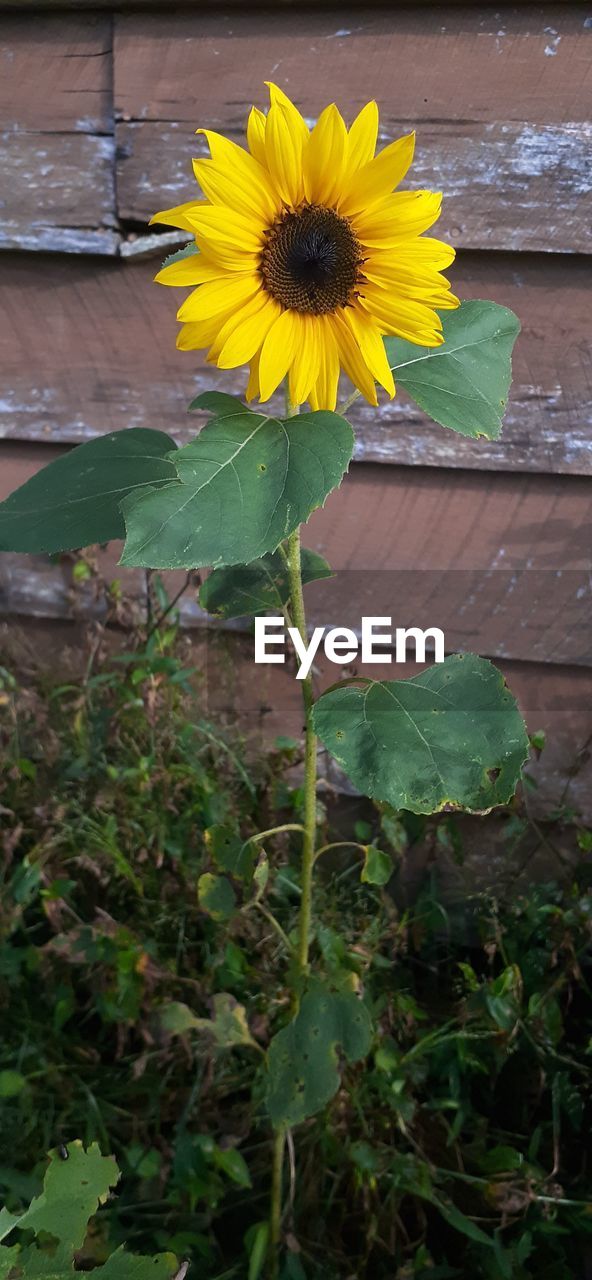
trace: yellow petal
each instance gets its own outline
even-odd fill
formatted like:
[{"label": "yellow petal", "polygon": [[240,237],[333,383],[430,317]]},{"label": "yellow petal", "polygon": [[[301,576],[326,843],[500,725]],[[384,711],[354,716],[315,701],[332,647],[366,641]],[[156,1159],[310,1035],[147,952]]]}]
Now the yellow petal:
[{"label": "yellow petal", "polygon": [[347,134],[344,122],[335,104],[330,104],[320,115],[303,151],[303,166],[304,188],[307,200],[312,203],[330,206],[340,188],[347,145]]},{"label": "yellow petal", "polygon": [[265,137],[267,165],[278,192],[284,202],[295,207],[302,201],[304,194],[302,171],[302,159],[303,143],[302,136],[294,129],[290,118],[281,105],[273,104],[267,116]]},{"label": "yellow petal", "polygon": [[265,138],[265,130],[266,118],[264,113],[256,107],[252,107],[249,116],[247,126],[247,142],[252,155],[264,168],[266,165]]},{"label": "yellow petal", "polygon": [[222,266],[227,269],[241,272],[257,270],[263,237],[261,232],[255,228],[255,224],[233,211],[219,206],[208,205],[192,214],[192,223],[199,249],[209,260]]},{"label": "yellow petal", "polygon": [[452,264],[456,256],[454,247],[438,239],[426,236],[417,236],[412,238],[407,242],[401,242],[397,249],[397,258],[401,261],[407,261],[420,262],[427,267],[432,267],[438,270],[443,270]]},{"label": "yellow petal", "polygon": [[267,333],[280,311],[279,305],[270,296],[264,296],[262,304],[256,312],[245,309],[230,319],[225,327],[231,329],[215,361],[220,368],[233,368],[249,362],[260,349]]},{"label": "yellow petal", "polygon": [[346,215],[366,210],[387,197],[404,177],[412,162],[416,135],[412,133],[390,144],[354,174],[345,190],[339,204],[339,211]]},{"label": "yellow petal", "polygon": [[309,130],[304,119],[289,97],[276,85],[272,82],[265,82],[269,90],[271,107],[277,105],[281,107],[287,117],[294,135],[299,138],[302,146],[304,145],[309,136]]},{"label": "yellow petal", "polygon": [[220,317],[214,316],[202,321],[183,324],[177,336],[176,345],[180,350],[190,350],[208,347],[215,337],[220,327]]},{"label": "yellow petal", "polygon": [[289,374],[289,388],[290,400],[293,405],[299,405],[305,402],[312,387],[317,381],[320,365],[320,328],[317,317],[305,314],[293,313],[296,324],[296,340],[294,357]]},{"label": "yellow petal", "polygon": [[364,287],[359,296],[359,302],[380,327],[383,333],[402,337],[412,341],[432,345],[431,339],[435,337],[434,346],[439,342],[438,334],[442,327],[442,321],[433,309],[416,301],[397,296],[370,284]]},{"label": "yellow petal", "polygon": [[193,160],[194,173],[206,196],[215,204],[223,204],[246,216],[264,220],[268,224],[273,220],[279,210],[279,202],[265,169],[250,154],[237,144],[221,135],[202,129],[197,132],[204,134],[210,147],[212,160]]},{"label": "yellow petal", "polygon": [[193,200],[160,212],[152,216],[150,220],[150,225],[157,223],[168,225],[192,232],[193,230],[193,224],[189,219],[188,214],[196,209],[205,205],[205,201]]},{"label": "yellow petal", "polygon": [[259,395],[259,364],[260,358],[258,353],[251,359],[249,378],[246,393],[247,402],[249,403]]},{"label": "yellow petal", "polygon": [[325,409],[333,411],[336,406],[340,368],[338,346],[331,325],[329,317],[318,317],[318,323],[321,331],[319,343],[320,349],[320,361],[319,372],[316,382],[312,387],[309,393],[309,402],[313,410]]},{"label": "yellow petal", "polygon": [[208,261],[201,253],[195,253],[161,268],[154,278],[156,282],[166,285],[181,287],[201,284],[222,277],[225,273],[223,267]]},{"label": "yellow petal", "polygon": [[390,369],[382,337],[376,325],[362,309],[357,307],[350,307],[345,309],[345,319],[361,352],[363,358],[374,379],[382,385],[391,399],[395,394],[395,386],[392,373]]},{"label": "yellow petal", "polygon": [[442,194],[423,190],[415,192],[396,193],[375,210],[352,217],[352,225],[355,233],[361,244],[369,247],[384,248],[394,247],[403,241],[409,241],[412,236],[418,237],[438,219],[441,210]]},{"label": "yellow petal", "polygon": [[260,353],[259,380],[261,401],[268,400],[285,376],[293,358],[297,328],[292,311],[284,311],[278,317],[268,331]]},{"label": "yellow petal", "polygon": [[251,273],[243,275],[236,273],[229,273],[224,277],[204,284],[194,290],[181,306],[177,314],[178,320],[187,322],[203,320],[211,316],[219,316],[239,307],[260,291],[261,285],[257,276]]},{"label": "yellow petal", "polygon": [[378,133],[379,116],[378,107],[376,101],[370,101],[360,112],[352,124],[348,133],[347,170],[348,176],[352,175],[363,166],[369,163],[374,156]]},{"label": "yellow petal", "polygon": [[359,347],[344,317],[343,310],[338,310],[331,317],[332,327],[337,341],[341,365],[353,384],[357,388],[370,404],[376,406],[378,402],[373,378],[364,360]]}]

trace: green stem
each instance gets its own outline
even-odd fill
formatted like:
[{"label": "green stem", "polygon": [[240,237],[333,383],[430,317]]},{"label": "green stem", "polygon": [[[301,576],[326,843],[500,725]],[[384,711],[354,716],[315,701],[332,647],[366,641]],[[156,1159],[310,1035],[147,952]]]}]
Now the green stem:
[{"label": "green stem", "polygon": [[[317,746],[312,723],[313,693],[312,679],[309,674],[302,682],[305,741],[304,774],[304,823],[300,885],[302,892],[299,920],[297,955],[298,975],[301,979],[307,974],[309,967],[309,945],[312,905],[312,878],[315,849],[316,827],[316,768]],[[292,618],[305,644],[307,643],[306,621],[303,596],[301,564],[300,530],[296,529],[287,540],[289,577]]]}]

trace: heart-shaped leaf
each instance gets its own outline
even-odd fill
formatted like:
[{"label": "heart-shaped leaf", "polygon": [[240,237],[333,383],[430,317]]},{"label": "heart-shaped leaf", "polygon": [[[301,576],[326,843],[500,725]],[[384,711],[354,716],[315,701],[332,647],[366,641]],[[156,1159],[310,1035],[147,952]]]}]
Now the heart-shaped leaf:
[{"label": "heart-shaped leaf", "polygon": [[132,496],[122,504],[128,535],[121,564],[160,568],[172,568],[246,564],[277,548],[280,542],[324,502],[329,493],[338,486],[351,459],[354,441],[351,426],[336,413],[321,411],[283,420],[250,412],[237,401],[229,408],[230,397],[212,395],[198,398],[200,407],[212,407],[218,415],[205,426],[197,438],[174,455],[178,480],[160,489]]},{"label": "heart-shaped leaf", "polygon": [[338,1048],[349,1062],[357,1061],[368,1053],[372,1036],[372,1024],[367,1010],[360,999],[352,992],[333,992],[317,982],[303,997],[299,1011],[295,1018],[273,1038],[268,1053],[267,1105],[274,1127],[293,1126],[321,1109],[334,1095],[340,1083]]},{"label": "heart-shaped leaf", "polygon": [[155,487],[173,479],[177,473],[168,455],[176,451],[175,442],[165,433],[153,430],[134,428],[108,434],[77,447],[44,468],[0,504],[0,550],[34,553],[57,553],[125,537],[125,528],[120,509],[122,498],[149,485]]},{"label": "heart-shaped leaf", "polygon": [[[286,564],[279,550],[247,565],[232,566],[215,569],[202,585],[199,594],[199,604],[216,617],[224,619],[259,615],[271,611],[281,611],[291,595]],[[304,584],[316,580],[333,576],[330,567],[322,557],[307,549],[303,549],[301,555],[302,580]]]},{"label": "heart-shaped leaf", "polygon": [[498,670],[487,660],[468,654],[454,655],[407,680],[368,683],[362,686],[345,685],[323,695],[314,706],[314,723],[317,734],[359,790],[374,799],[420,814],[456,809],[479,813],[508,802],[514,793],[528,750],[528,736],[516,703]]},{"label": "heart-shaped leaf", "polygon": [[519,320],[512,311],[493,302],[481,301],[465,301],[457,309],[442,314],[444,344],[435,348],[424,348],[398,338],[385,338],[385,344],[390,365],[395,375],[395,380],[430,417],[440,424],[469,437],[495,439],[499,437],[511,379],[511,357],[514,344],[520,330]]}]

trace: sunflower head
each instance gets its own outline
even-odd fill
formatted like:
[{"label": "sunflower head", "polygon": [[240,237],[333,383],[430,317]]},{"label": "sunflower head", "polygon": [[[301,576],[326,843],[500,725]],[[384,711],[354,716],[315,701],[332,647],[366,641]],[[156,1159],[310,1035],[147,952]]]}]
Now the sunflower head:
[{"label": "sunflower head", "polygon": [[335,408],[339,375],[342,368],[361,394],[375,406],[377,381],[392,398],[395,389],[382,338],[397,335],[424,346],[438,346],[443,339],[439,311],[459,304],[442,272],[454,259],[452,247],[424,234],[440,215],[441,195],[427,191],[395,192],[413,159],[414,134],[406,135],[375,154],[379,113],[374,101],[364,107],[348,130],[335,104],[326,108],[311,131],[298,110],[280,89],[270,84],[270,106],[266,115],[253,106],[247,125],[247,150],[219,134],[204,130],[211,158],[194,160],[194,173],[205,197],[156,214],[152,220],[192,232],[199,252],[164,267],[155,278],[162,284],[194,286],[177,315],[182,324],[177,343],[181,349],[207,348],[209,361],[222,369],[250,365],[247,397],[266,401],[287,375],[290,400],[296,406],[308,400],[313,409]]}]

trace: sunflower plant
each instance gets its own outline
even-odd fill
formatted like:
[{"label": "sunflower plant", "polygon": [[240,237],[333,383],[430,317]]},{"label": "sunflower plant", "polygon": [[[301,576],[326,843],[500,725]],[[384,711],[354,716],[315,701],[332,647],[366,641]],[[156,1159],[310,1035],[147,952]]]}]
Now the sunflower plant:
[{"label": "sunflower plant", "polygon": [[[247,123],[247,147],[203,129],[210,155],[193,161],[201,194],[153,219],[187,232],[188,244],[166,261],[156,278],[160,284],[191,289],[178,311],[180,349],[207,351],[207,362],[221,370],[248,367],[244,401],[217,388],[200,395],[189,406],[211,416],[192,441],[181,447],[159,430],[130,429],[95,438],[47,467],[0,505],[0,548],[53,553],[123,538],[122,565],[169,569],[209,567],[199,601],[218,616],[228,618],[280,608],[307,642],[303,584],[328,575],[330,567],[318,556],[301,552],[300,528],[340,484],[353,457],[354,433],[344,414],[358,396],[377,406],[377,385],[391,398],[398,382],[434,421],[467,437],[498,437],[511,376],[511,351],[520,325],[510,310],[488,301],[458,302],[444,273],[454,260],[454,248],[426,234],[440,215],[441,195],[430,191],[396,190],[413,162],[413,133],[376,150],[379,124],[377,104],[368,102],[348,129],[336,105],[327,106],[312,129],[282,90],[271,84],[268,113],[253,107]],[[302,821],[288,826],[302,836],[299,926],[289,937],[268,912],[286,948],[289,1012],[266,1052],[265,1098],[273,1131],[270,1216],[253,1237],[250,1275],[260,1274],[252,1258],[267,1256],[270,1275],[278,1275],[283,1223],[285,1151],[290,1131],[327,1104],[338,1089],[342,1064],[366,1057],[374,1034],[371,1013],[350,972],[328,978],[311,958],[315,936],[313,870],[320,853],[317,840],[317,742],[321,741],[360,791],[377,801],[422,815],[451,809],[483,813],[512,798],[529,746],[525,726],[502,676],[486,659],[457,653],[408,680],[344,679],[316,699],[310,675],[302,681],[305,727]],[[244,874],[260,906],[274,872],[262,850],[284,827],[256,836],[243,851],[220,852],[198,886],[200,904],[215,919],[231,918],[236,897],[227,872]],[[253,1044],[245,1019],[220,995],[210,1028],[218,1046]],[[388,859],[380,850],[360,845],[362,878],[379,885],[389,877]],[[283,384],[286,409],[249,407],[267,403]],[[337,406],[342,373],[352,385],[339,412]]]}]

